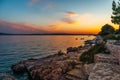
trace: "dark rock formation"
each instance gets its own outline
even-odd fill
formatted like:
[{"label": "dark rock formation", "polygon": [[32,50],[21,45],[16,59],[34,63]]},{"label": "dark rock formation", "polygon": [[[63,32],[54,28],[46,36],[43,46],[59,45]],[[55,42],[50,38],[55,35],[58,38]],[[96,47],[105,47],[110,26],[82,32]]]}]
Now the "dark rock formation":
[{"label": "dark rock formation", "polygon": [[72,52],[78,52],[79,50],[79,48],[77,47],[71,47],[67,48],[67,53]]},{"label": "dark rock formation", "polygon": [[27,71],[30,76],[33,80],[42,80],[40,79],[46,80],[50,80],[48,79],[55,80],[59,80],[62,76],[62,74],[66,73],[66,72],[74,67],[75,63],[73,60],[66,60],[68,57],[69,59],[69,57],[65,55],[61,56],[57,56],[56,54],[56,56],[49,58],[40,59],[34,60],[29,59],[29,60],[22,61],[12,66],[13,72],[19,74],[17,73],[22,73],[26,71]]},{"label": "dark rock formation", "polygon": [[[49,56],[44,58],[38,59],[30,59],[22,61],[21,61],[18,63],[12,66],[12,71],[13,69],[14,73],[22,73],[26,72],[28,73],[30,78],[33,80],[68,80],[63,76],[67,74],[67,72],[68,72],[74,68],[75,68],[76,65],[80,65],[83,63],[79,62],[79,57],[81,54],[82,53],[86,50],[88,49],[82,49],[81,51],[77,52],[71,52],[67,54],[61,55],[57,55],[57,54]],[[80,75],[79,73],[78,76]]]},{"label": "dark rock formation", "polygon": [[37,59],[30,59],[22,61],[21,61],[18,63],[14,65],[11,66],[13,67],[11,67],[14,73],[21,74],[25,72],[26,72],[27,68],[26,70],[26,65],[34,63]]}]

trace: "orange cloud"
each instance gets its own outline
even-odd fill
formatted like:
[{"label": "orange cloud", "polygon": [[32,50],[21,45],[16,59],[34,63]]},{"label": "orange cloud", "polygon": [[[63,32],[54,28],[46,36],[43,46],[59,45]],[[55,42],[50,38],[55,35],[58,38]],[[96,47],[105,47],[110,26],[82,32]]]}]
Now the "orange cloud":
[{"label": "orange cloud", "polygon": [[78,23],[78,21],[73,18],[77,16],[80,15],[71,11],[65,11],[65,13],[64,11],[65,15],[61,20],[62,22],[72,25]]},{"label": "orange cloud", "polygon": [[76,21],[71,19],[72,18],[66,18],[68,17],[64,18],[63,17],[62,21],[69,24],[73,24],[77,22]]},{"label": "orange cloud", "polygon": [[52,24],[52,28],[48,30],[59,31],[69,33],[77,34],[84,33],[84,34],[87,33],[85,34],[90,33],[88,34],[92,33],[90,34],[98,33],[100,30],[101,26],[105,24],[107,22],[103,21],[100,20],[99,22],[96,17],[91,14],[86,13],[84,14],[80,14],[76,16],[78,17],[70,17],[64,16],[66,17],[61,19],[62,22],[57,23],[59,24],[53,25]]},{"label": "orange cloud", "polygon": [[65,13],[66,13],[68,17],[74,17],[79,15],[75,13],[70,11],[66,11]]},{"label": "orange cloud", "polygon": [[58,23],[54,25],[50,25],[44,28],[44,30],[48,31],[49,32],[60,32],[62,28],[64,25],[64,23]]}]

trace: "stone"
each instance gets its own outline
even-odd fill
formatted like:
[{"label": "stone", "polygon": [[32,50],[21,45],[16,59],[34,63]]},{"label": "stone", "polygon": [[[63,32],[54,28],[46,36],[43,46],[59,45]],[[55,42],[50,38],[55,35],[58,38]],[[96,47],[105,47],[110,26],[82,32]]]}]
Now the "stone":
[{"label": "stone", "polygon": [[120,64],[120,45],[113,44],[115,43],[115,41],[109,40],[108,42],[107,40],[106,46],[109,51],[110,51],[112,56],[117,57],[115,58],[119,60],[119,66]]},{"label": "stone", "polygon": [[95,65],[95,63],[90,63],[92,64],[86,64],[84,65],[86,74],[89,75]]},{"label": "stone", "polygon": [[109,54],[105,54],[99,53],[100,54],[96,54],[94,57],[94,61],[95,63],[99,63],[100,62],[105,63],[118,64],[119,62],[117,58]]},{"label": "stone", "polygon": [[27,69],[26,68],[27,65],[31,65],[29,67],[37,60],[35,59],[27,59],[29,60],[24,60],[19,62],[19,63],[12,65],[12,67],[11,67],[14,73],[20,74],[26,72]]},{"label": "stone", "polygon": [[77,47],[71,47],[67,48],[67,53],[72,52],[78,52],[79,50],[79,48]]},{"label": "stone", "polygon": [[[84,48],[81,50],[77,52],[76,51],[74,52],[69,52],[68,54],[58,55],[57,54],[48,56],[44,58],[36,59],[30,59],[21,61],[12,66],[12,68],[13,72],[18,74],[19,72],[19,74],[22,73],[27,72],[29,76],[32,80],[66,80],[65,76],[63,75],[68,74],[66,73],[74,69],[76,65],[80,65],[82,64],[79,60],[79,56],[86,50],[90,47],[85,47],[85,50]],[[81,71],[79,74],[79,77],[81,74],[81,77],[83,73]],[[79,71],[80,71],[83,69],[79,69]],[[84,78],[84,75],[83,76]]]},{"label": "stone", "polygon": [[[106,63],[96,63],[91,72],[90,73],[88,80],[119,80],[120,78],[120,66],[118,65]],[[115,70],[116,69],[118,70]]]}]

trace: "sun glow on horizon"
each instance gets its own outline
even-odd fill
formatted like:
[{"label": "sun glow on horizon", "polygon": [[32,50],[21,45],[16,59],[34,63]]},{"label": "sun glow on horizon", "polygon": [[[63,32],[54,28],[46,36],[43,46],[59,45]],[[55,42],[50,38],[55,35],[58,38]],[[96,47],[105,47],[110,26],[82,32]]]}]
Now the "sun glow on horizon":
[{"label": "sun glow on horizon", "polygon": [[[98,0],[88,1],[90,0],[71,0],[66,2],[68,3],[67,5],[65,0],[57,0],[53,1],[47,0],[46,1],[42,0],[18,0],[20,1],[12,0],[2,0],[0,4],[1,15],[0,16],[0,32],[6,33],[7,30],[7,33],[41,33],[39,34],[46,33],[61,33],[80,34],[97,34],[102,26],[108,23],[109,24],[113,25],[116,29],[118,28],[117,25],[112,24],[110,18],[112,11],[111,7],[112,5],[112,1]],[[102,5],[104,6],[101,6]]]}]

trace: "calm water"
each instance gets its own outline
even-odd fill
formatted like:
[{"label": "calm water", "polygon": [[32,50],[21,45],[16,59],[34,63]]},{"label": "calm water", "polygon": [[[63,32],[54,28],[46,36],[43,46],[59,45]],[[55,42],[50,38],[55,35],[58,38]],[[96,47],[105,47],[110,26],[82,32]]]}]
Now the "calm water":
[{"label": "calm water", "polygon": [[[87,40],[92,39],[95,37],[93,36],[0,36],[0,72],[3,72],[12,73],[11,68],[10,68],[12,64],[13,64],[21,60],[24,60],[28,58],[38,58],[45,57],[45,56],[54,54],[58,52],[59,50],[66,51],[66,48],[69,47],[76,47],[82,45],[83,45],[84,41]],[[81,38],[84,38],[84,40],[81,40]],[[77,41],[76,39],[77,37]],[[23,79],[22,77],[21,79]]]}]

